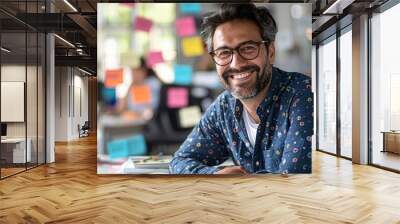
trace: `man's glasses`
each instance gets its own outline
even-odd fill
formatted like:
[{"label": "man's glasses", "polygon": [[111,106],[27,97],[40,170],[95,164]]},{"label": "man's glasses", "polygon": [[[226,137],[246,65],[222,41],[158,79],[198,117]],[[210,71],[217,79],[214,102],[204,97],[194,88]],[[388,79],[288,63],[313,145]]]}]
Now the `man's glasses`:
[{"label": "man's glasses", "polygon": [[232,49],[231,48],[225,47],[219,48],[209,53],[212,57],[214,62],[218,65],[223,66],[230,64],[232,62],[234,51],[235,51],[244,59],[248,60],[252,60],[258,57],[260,49],[260,45],[264,43],[268,43],[268,41],[261,41],[257,42],[253,41],[249,41],[240,44],[236,47]]}]

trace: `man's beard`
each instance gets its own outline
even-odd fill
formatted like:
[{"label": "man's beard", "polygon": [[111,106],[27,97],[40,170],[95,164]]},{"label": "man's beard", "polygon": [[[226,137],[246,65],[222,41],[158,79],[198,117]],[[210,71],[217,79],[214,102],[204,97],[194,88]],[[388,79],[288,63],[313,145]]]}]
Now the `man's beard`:
[{"label": "man's beard", "polygon": [[[225,87],[225,89],[229,91],[234,97],[241,100],[245,100],[253,98],[259,94],[268,84],[270,80],[271,76],[270,67],[267,61],[262,73],[264,74],[260,75],[261,71],[260,67],[256,65],[249,65],[241,67],[240,70],[234,69],[227,69],[222,75],[221,81]],[[229,82],[229,78],[231,75],[231,73],[243,73],[247,72],[251,73],[255,71],[256,73],[256,81],[248,86],[232,87]]]}]

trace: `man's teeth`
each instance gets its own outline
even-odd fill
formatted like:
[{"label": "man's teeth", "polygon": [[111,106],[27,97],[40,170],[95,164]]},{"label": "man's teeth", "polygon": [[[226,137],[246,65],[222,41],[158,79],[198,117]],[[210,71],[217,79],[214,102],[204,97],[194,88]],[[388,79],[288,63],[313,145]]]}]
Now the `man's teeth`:
[{"label": "man's teeth", "polygon": [[245,78],[251,75],[251,72],[246,72],[248,73],[242,73],[233,75],[232,78],[235,79],[240,79]]}]

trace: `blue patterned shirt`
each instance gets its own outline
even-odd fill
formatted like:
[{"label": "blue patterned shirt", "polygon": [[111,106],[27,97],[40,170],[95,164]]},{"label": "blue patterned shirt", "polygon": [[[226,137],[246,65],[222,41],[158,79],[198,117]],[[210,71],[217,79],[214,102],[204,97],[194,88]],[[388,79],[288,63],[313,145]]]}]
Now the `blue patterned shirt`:
[{"label": "blue patterned shirt", "polygon": [[242,118],[243,105],[227,91],[223,92],[206,111],[199,123],[192,131],[176,153],[170,164],[170,172],[176,174],[211,174],[219,170],[218,165],[231,158],[235,164],[240,166],[250,173],[311,173],[311,141],[313,133],[313,97],[311,89],[311,78],[299,73],[288,73],[273,66],[272,71],[272,80],[266,97],[258,107],[257,111],[260,121],[257,131],[256,141],[253,147],[248,138],[244,122]]}]

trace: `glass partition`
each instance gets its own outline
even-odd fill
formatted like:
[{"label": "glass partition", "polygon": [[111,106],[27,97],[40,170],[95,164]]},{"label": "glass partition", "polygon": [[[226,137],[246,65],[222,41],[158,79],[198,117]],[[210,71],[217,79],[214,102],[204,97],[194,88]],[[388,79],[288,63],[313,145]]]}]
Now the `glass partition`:
[{"label": "glass partition", "polygon": [[0,177],[1,179],[36,166],[45,162],[45,65],[46,52],[45,51],[45,35],[35,28],[21,21],[26,19],[27,13],[43,13],[44,9],[45,1],[0,1],[0,8],[5,10],[0,11],[0,39],[1,55],[0,59],[1,103],[0,107],[1,129],[0,160]]},{"label": "glass partition", "polygon": [[2,32],[1,37],[2,54],[1,61],[1,120],[3,128],[1,141],[2,177],[4,177],[26,170],[26,161],[30,162],[30,150],[27,151],[26,136],[26,89],[26,78],[27,72],[26,59],[27,61],[26,35],[25,30],[21,32]]}]

